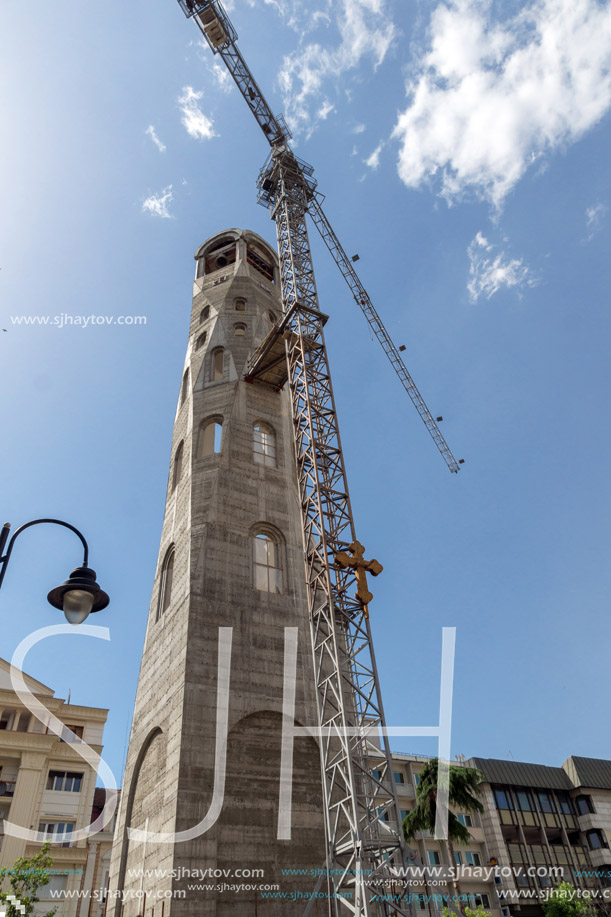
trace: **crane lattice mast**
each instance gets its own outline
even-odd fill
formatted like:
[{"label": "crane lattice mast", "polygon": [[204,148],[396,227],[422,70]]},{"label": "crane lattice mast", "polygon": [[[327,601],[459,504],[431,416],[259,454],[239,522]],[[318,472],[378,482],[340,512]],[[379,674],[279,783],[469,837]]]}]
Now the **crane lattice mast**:
[{"label": "crane lattice mast", "polygon": [[309,615],[319,722],[330,907],[335,917],[400,917],[412,911],[403,894],[389,895],[399,867],[407,868],[414,855],[384,821],[389,812],[397,825],[401,822],[392,774],[392,766],[367,607],[358,597],[355,569],[336,559],[356,550],[357,544],[323,329],[328,317],[320,311],[305,215],[310,214],[452,472],[460,469],[324,214],[311,167],[297,158],[289,146],[290,134],[283,118],[274,116],[238,48],[236,31],[218,0],[178,0],[186,16],[194,18],[214,53],[219,53],[273,150],[258,179],[259,202],[268,207],[276,225],[284,315],[250,359],[246,379],[280,387],[288,381],[290,389],[303,530]]}]

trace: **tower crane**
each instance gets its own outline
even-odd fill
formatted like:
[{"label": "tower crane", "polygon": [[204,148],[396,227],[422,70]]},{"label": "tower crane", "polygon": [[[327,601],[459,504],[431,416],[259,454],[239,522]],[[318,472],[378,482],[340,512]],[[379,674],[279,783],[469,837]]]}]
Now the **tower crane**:
[{"label": "tower crane", "polygon": [[177,0],[186,16],[194,19],[214,54],[220,55],[272,149],[257,181],[259,203],[269,208],[277,233],[283,315],[248,362],[246,380],[281,388],[287,381],[290,389],[304,544],[307,593],[318,712],[330,911],[336,917],[398,917],[411,913],[404,894],[388,894],[392,883],[416,856],[385,822],[390,813],[401,824],[394,782],[367,604],[363,601],[359,574],[364,565],[375,572],[375,561],[363,562],[363,549],[356,537],[323,329],[328,317],[320,311],[305,215],[310,215],[452,473],[461,465],[454,457],[324,213],[312,167],[296,157],[289,143],[291,136],[283,117],[274,116],[237,46],[237,33],[219,0]]}]

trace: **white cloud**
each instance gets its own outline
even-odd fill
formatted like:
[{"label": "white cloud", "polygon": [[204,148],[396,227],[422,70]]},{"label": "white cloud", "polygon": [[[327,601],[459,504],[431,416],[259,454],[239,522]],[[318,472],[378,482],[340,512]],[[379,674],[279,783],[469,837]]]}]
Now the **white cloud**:
[{"label": "white cloud", "polygon": [[178,104],[182,115],[181,122],[191,137],[198,139],[209,139],[218,136],[214,130],[214,125],[212,120],[202,112],[198,104],[203,95],[202,91],[196,91],[190,86],[183,87],[182,93],[178,99]]},{"label": "white cloud", "polygon": [[588,232],[587,241],[590,241],[602,227],[605,218],[607,213],[607,207],[603,203],[599,203],[586,209],[586,225]]},{"label": "white cloud", "polygon": [[142,211],[163,218],[173,218],[168,209],[168,205],[173,199],[172,184],[165,188],[157,195],[151,195],[142,203]]},{"label": "white cloud", "polygon": [[330,102],[326,99],[322,104],[320,108],[317,113],[317,118],[320,120],[326,120],[329,114],[335,110],[335,106]]},{"label": "white cloud", "polygon": [[149,125],[145,132],[150,138],[160,152],[165,152],[167,148],[165,144],[160,139],[157,135],[154,125]]},{"label": "white cloud", "polygon": [[534,286],[536,282],[529,267],[520,259],[506,257],[504,252],[498,250],[498,246],[491,243],[479,231],[468,247],[467,252],[470,261],[468,289],[471,302],[476,302],[482,296],[488,300],[503,287],[521,289],[526,286]]},{"label": "white cloud", "polygon": [[400,115],[393,135],[401,142],[398,167],[403,183],[414,188],[432,179],[448,202],[458,199],[468,190],[498,207],[532,163],[560,146],[575,141],[602,118],[611,105],[611,5],[593,0],[531,0],[512,18],[500,23],[492,18],[492,0],[450,0],[436,7],[431,17],[429,45],[416,61],[414,76],[408,84],[409,107]]},{"label": "white cloud", "polygon": [[368,158],[365,160],[365,164],[375,171],[378,169],[380,162],[380,157],[382,150],[384,146],[384,142],[380,142]]},{"label": "white cloud", "polygon": [[362,123],[358,123],[360,124],[355,125],[353,129],[352,128],[352,133],[357,135],[365,132],[366,128],[366,125]]},{"label": "white cloud", "polygon": [[318,101],[325,91],[329,80],[337,81],[345,73],[356,68],[364,59],[371,58],[375,69],[382,63],[394,39],[396,31],[389,14],[385,0],[335,0],[328,8],[334,12],[335,23],[339,33],[339,43],[334,47],[324,46],[319,42],[310,42],[284,58],[278,79],[283,94],[288,123],[295,133],[305,129],[309,136],[315,128],[317,120]]}]

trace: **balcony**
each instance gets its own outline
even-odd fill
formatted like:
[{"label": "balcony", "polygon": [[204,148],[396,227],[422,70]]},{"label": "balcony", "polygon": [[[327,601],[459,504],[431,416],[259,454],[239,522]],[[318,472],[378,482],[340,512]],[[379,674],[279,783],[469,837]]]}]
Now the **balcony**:
[{"label": "balcony", "polygon": [[11,798],[14,796],[15,788],[16,781],[0,781],[0,798]]}]

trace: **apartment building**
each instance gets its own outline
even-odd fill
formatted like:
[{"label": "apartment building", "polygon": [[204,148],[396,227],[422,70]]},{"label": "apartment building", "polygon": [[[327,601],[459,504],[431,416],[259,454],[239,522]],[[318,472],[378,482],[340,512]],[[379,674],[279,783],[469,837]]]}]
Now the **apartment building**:
[{"label": "apartment building", "polygon": [[489,852],[506,874],[498,891],[507,894],[504,903],[509,911],[524,916],[541,914],[540,899],[546,892],[564,878],[578,889],[603,892],[604,888],[611,886],[611,856],[609,846],[611,834],[611,761],[572,756],[560,768],[527,763],[473,757],[468,764],[479,769],[484,776],[481,798],[485,808],[481,821]]},{"label": "apartment building", "polygon": [[[454,865],[459,868],[460,892],[469,897],[470,907],[481,905],[495,917],[541,917],[544,894],[564,879],[586,894],[595,894],[594,903],[611,904],[611,761],[572,756],[559,767],[481,758],[466,759],[459,755],[452,764],[477,768],[484,776],[479,798],[485,808],[482,813],[455,812],[472,837],[467,845],[455,844]],[[420,896],[415,907],[436,917],[444,905],[432,896],[452,893],[452,885],[445,885],[439,869],[451,866],[447,843],[434,840],[433,834],[420,833],[411,843],[423,864],[430,869],[428,884],[414,887],[412,892]],[[393,776],[402,820],[415,805],[419,776],[430,757],[393,753]],[[390,830],[397,830],[391,817],[387,815]]]},{"label": "apartment building", "polygon": [[[89,839],[74,840],[75,832],[91,824],[95,802],[99,812],[101,797],[95,786],[97,776],[77,752],[77,742],[80,738],[100,754],[102,750],[103,731],[108,711],[100,708],[80,706],[55,697],[51,688],[24,674],[25,684],[39,702],[66,727],[61,738],[49,730],[49,715],[44,715],[42,721],[31,714],[14,691],[11,683],[9,663],[0,658],[0,869],[10,869],[19,857],[31,857],[40,850],[42,844],[4,833],[5,821],[42,833],[52,844],[53,875],[48,885],[39,891],[41,901],[37,909],[42,914],[57,904],[51,897],[51,892],[103,888],[107,877],[113,826]],[[67,899],[60,903],[57,917],[101,917],[98,900],[83,902],[76,899]],[[2,887],[6,889],[9,883],[6,878]]]}]

